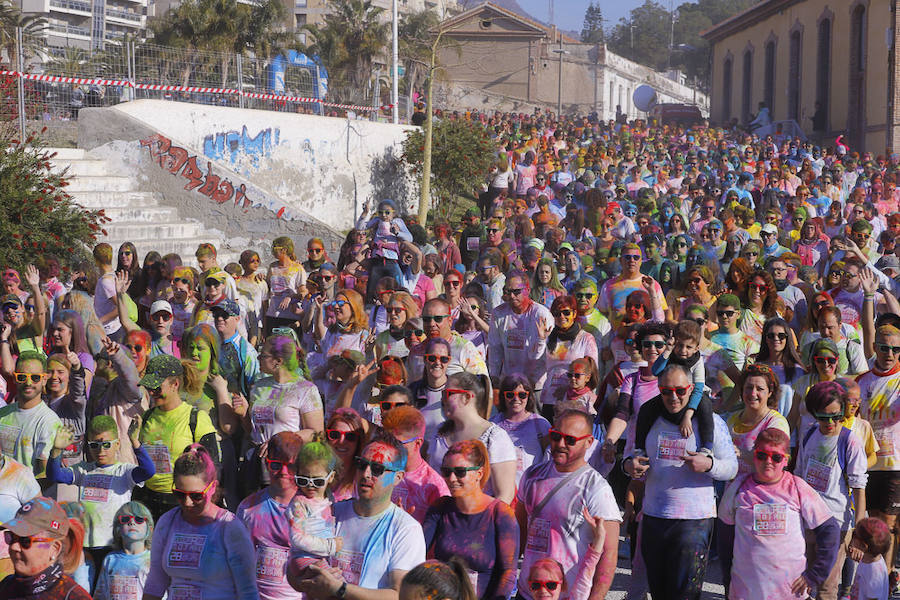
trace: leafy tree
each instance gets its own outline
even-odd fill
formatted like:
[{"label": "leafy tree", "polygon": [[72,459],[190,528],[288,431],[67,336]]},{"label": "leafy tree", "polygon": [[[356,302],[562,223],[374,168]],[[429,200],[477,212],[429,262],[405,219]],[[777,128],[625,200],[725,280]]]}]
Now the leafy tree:
[{"label": "leafy tree", "polygon": [[610,33],[608,40],[609,47],[615,53],[657,70],[664,70],[666,66],[670,36],[671,15],[657,0],[645,0],[645,2],[631,11],[628,18],[622,18]]},{"label": "leafy tree", "polygon": [[592,1],[586,10],[581,35],[581,41],[585,43],[592,44],[603,43],[605,36],[603,26],[604,20],[601,7]]},{"label": "leafy tree", "polygon": [[406,69],[405,86],[404,92],[409,93],[421,86],[425,78],[433,40],[432,29],[438,25],[439,21],[435,11],[426,10],[402,15],[398,26],[399,42],[399,56]]},{"label": "leafy tree", "polygon": [[314,40],[303,51],[309,56],[318,56],[323,62],[329,73],[329,95],[332,99],[360,104],[368,101],[374,61],[378,57],[385,56],[390,38],[390,22],[382,18],[383,9],[375,5],[372,0],[330,0],[328,17],[324,26],[308,25],[303,27]]},{"label": "leafy tree", "polygon": [[[489,171],[496,157],[494,145],[485,128],[468,120],[441,120],[433,125],[433,155],[431,175],[431,185],[434,192],[431,197],[432,208],[437,211],[439,217],[446,219],[455,209],[460,195],[470,193],[484,178]],[[417,129],[409,132],[403,143],[402,159],[417,177],[422,175],[425,147],[425,132]],[[420,223],[424,223],[423,213],[420,209]]]},{"label": "leafy tree", "polygon": [[77,205],[65,190],[69,178],[51,170],[49,160],[53,157],[31,138],[22,143],[14,137],[14,127],[7,123],[0,131],[0,239],[5,240],[0,246],[0,264],[20,269],[35,260],[39,253],[52,253],[58,256],[67,269],[76,261],[86,256],[88,248],[96,242],[99,234],[105,234],[102,225],[110,220],[102,211],[87,211]]}]

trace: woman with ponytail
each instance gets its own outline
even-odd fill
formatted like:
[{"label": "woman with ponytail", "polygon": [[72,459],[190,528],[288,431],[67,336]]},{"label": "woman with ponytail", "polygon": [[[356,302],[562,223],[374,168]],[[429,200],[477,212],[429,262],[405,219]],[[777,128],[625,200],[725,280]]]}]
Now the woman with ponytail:
[{"label": "woman with ponytail", "polygon": [[503,428],[485,419],[489,406],[489,381],[486,376],[475,375],[467,372],[461,372],[448,376],[442,399],[442,411],[447,420],[440,426],[434,445],[430,452],[429,463],[436,471],[442,467],[444,455],[454,443],[469,440],[480,440],[488,450],[491,471],[485,492],[510,505],[514,497],[517,457],[515,447],[509,435]]},{"label": "woman with ponytail", "polygon": [[260,600],[256,582],[256,553],[248,530],[232,513],[216,505],[214,501],[219,491],[215,465],[205,446],[196,443],[188,446],[174,463],[172,491],[179,505],[164,514],[159,520],[154,533],[150,569],[143,595],[144,600],[157,600],[168,594],[169,598],[202,598],[206,600]]},{"label": "woman with ponytail", "polygon": [[77,569],[82,559],[83,528],[77,519],[70,520],[61,506],[51,498],[37,497],[21,506],[12,520],[0,523],[15,573],[0,581],[0,598],[27,598],[31,600],[54,600],[62,598],[69,600],[91,600],[90,594],[75,582],[70,575]]},{"label": "woman with ponytail", "polygon": [[408,571],[402,580],[399,592],[399,600],[476,600],[477,596],[469,579],[467,568],[459,558],[451,558],[447,563],[436,560],[429,560]]}]

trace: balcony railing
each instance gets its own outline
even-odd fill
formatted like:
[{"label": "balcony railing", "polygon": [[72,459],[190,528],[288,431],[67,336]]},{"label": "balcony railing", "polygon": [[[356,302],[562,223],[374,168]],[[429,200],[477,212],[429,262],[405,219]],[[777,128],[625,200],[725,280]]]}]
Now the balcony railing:
[{"label": "balcony railing", "polygon": [[48,24],[48,29],[53,32],[62,33],[68,35],[73,35],[90,37],[90,28],[64,24],[64,23],[51,23]]},{"label": "balcony railing", "polygon": [[108,17],[116,18],[126,20],[137,23],[141,22],[142,15],[137,13],[126,11],[107,8],[105,12]]},{"label": "balcony railing", "polygon": [[73,10],[90,13],[91,11],[91,7],[90,3],[77,0],[50,0],[50,6],[54,8]]}]

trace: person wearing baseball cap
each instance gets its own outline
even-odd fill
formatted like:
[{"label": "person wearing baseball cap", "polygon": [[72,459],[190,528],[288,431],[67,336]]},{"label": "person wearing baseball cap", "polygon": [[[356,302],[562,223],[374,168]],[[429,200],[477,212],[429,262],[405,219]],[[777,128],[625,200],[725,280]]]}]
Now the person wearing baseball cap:
[{"label": "person wearing baseball cap", "polygon": [[180,359],[180,336],[176,337],[172,333],[175,316],[173,306],[167,300],[157,300],[152,303],[149,311],[150,329],[152,339],[150,357],[168,354]]},{"label": "person wearing baseball cap", "polygon": [[0,582],[0,598],[27,598],[31,600],[91,600],[90,594],[77,584],[71,576],[82,560],[82,548],[84,529],[76,519],[69,519],[62,507],[55,501],[47,497],[39,496],[22,505],[12,519],[0,525],[3,530],[4,540],[8,546],[14,573]]},{"label": "person wearing baseball cap", "polygon": [[760,236],[762,243],[762,260],[771,256],[777,257],[784,253],[789,251],[787,248],[779,244],[778,237],[778,229],[776,225],[772,223],[765,223],[760,230]]},{"label": "person wearing baseball cap", "polygon": [[184,362],[170,355],[163,354],[150,359],[139,385],[147,390],[151,403],[151,409],[145,413],[140,435],[141,443],[155,465],[156,474],[146,481],[144,487],[133,488],[133,499],[143,502],[157,520],[163,513],[177,505],[176,500],[172,493],[172,477],[174,462],[190,444],[199,442],[208,448],[214,448],[218,457],[218,444],[215,430],[208,412],[183,403],[180,392],[185,388],[186,369],[194,369],[193,364],[188,361]]},{"label": "person wearing baseball cap", "polygon": [[244,334],[242,311],[236,301],[226,299],[212,309],[215,327],[221,339],[221,350],[218,361],[222,375],[231,383],[236,384],[240,391],[245,397],[249,398],[251,389],[254,383],[260,376],[260,369],[257,351],[249,342]]}]

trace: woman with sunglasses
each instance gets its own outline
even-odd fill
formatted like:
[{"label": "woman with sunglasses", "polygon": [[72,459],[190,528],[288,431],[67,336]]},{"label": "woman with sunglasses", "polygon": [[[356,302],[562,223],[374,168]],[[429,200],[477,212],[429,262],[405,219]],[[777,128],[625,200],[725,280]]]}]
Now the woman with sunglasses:
[{"label": "woman with sunglasses", "polygon": [[[794,397],[798,399],[805,398],[809,390],[819,382],[831,382],[838,379],[838,373],[839,351],[835,343],[829,339],[818,339],[809,346],[809,361],[807,367],[807,373],[799,378],[794,385]],[[807,412],[805,402],[794,402],[788,420],[793,429],[802,434],[815,425],[815,419]]]},{"label": "woman with sunglasses", "polygon": [[355,458],[366,445],[367,438],[365,421],[352,408],[336,408],[331,415],[326,423],[325,432],[326,441],[333,449],[341,464],[332,491],[335,502],[355,497],[355,488],[357,473]]},{"label": "woman with sunglasses", "polygon": [[818,426],[800,434],[797,450],[797,461],[793,471],[821,495],[841,529],[841,534],[837,559],[827,579],[819,588],[819,597],[829,600],[837,600],[841,574],[846,555],[845,546],[849,541],[854,522],[854,515],[864,515],[866,511],[865,489],[867,481],[867,458],[862,439],[843,425],[846,413],[847,391],[840,382],[825,382],[813,386],[807,394],[805,401],[808,412],[814,416]]},{"label": "woman with sunglasses", "polygon": [[485,492],[508,504],[512,502],[515,492],[516,463],[517,459],[515,448],[509,435],[504,429],[484,418],[489,404],[487,393],[489,383],[486,376],[460,372],[449,376],[442,398],[442,412],[446,419],[440,427],[433,447],[430,451],[429,462],[437,471],[442,464],[443,458],[449,447],[458,441],[481,440],[489,451],[491,471]]},{"label": "woman with sunglasses", "polygon": [[754,358],[755,363],[769,365],[774,371],[779,382],[783,383],[777,402],[777,407],[780,413],[784,415],[789,414],[792,404],[793,396],[793,384],[806,373],[805,362],[796,348],[794,333],[788,323],[779,317],[775,317],[766,321],[763,327],[762,340],[759,351]]},{"label": "woman with sunglasses", "polygon": [[11,352],[16,354],[30,350],[43,353],[44,332],[46,331],[48,310],[46,297],[40,288],[40,277],[37,268],[33,265],[28,265],[25,272],[25,278],[31,291],[30,295],[23,301],[17,295],[7,295],[0,299],[0,308],[3,320],[0,324],[0,328],[10,327],[10,333],[4,333],[5,339],[9,340]]},{"label": "woman with sunglasses", "polygon": [[540,462],[548,445],[547,435],[550,428],[549,421],[537,413],[537,407],[531,385],[527,377],[517,372],[504,377],[500,383],[498,410],[491,418],[491,422],[496,423],[508,433],[515,447],[516,455],[516,483],[518,483],[524,471],[536,462]]},{"label": "woman with sunglasses", "polygon": [[379,425],[381,413],[393,407],[394,403],[387,398],[388,388],[407,386],[409,378],[406,368],[402,360],[398,357],[389,355],[379,361],[357,368],[345,384],[339,391],[336,406],[351,408],[370,423]]},{"label": "woman with sunglasses", "polygon": [[440,425],[444,422],[441,403],[443,392],[447,384],[447,368],[451,360],[451,349],[448,341],[440,337],[427,339],[422,349],[424,358],[424,369],[422,378],[409,384],[409,389],[415,401],[416,408],[420,410],[426,422],[425,440],[434,440]]},{"label": "woman with sunglasses", "polygon": [[706,265],[695,265],[687,269],[681,277],[683,288],[682,293],[678,294],[674,288],[670,292],[672,299],[668,304],[669,317],[673,320],[679,320],[684,318],[684,310],[690,305],[701,305],[708,308],[714,304],[716,298],[709,289],[715,284],[715,278],[711,270]]},{"label": "woman with sunglasses", "polygon": [[422,252],[413,242],[404,242],[399,243],[399,259],[398,264],[401,274],[398,280],[402,288],[412,295],[420,306],[430,299],[438,296],[433,281],[422,270],[423,257]]},{"label": "woman with sunglasses", "polygon": [[12,518],[2,523],[4,540],[9,549],[9,554],[14,572],[0,582],[0,598],[27,598],[31,600],[91,600],[90,594],[76,583],[71,576],[82,562],[83,529],[78,519],[69,519],[63,508],[56,501],[39,495],[21,506]]},{"label": "woman with sunglasses", "polygon": [[405,291],[399,291],[390,295],[385,301],[385,309],[388,315],[389,328],[375,336],[375,358],[380,359],[388,355],[403,358],[410,353],[404,342],[403,327],[408,319],[419,316],[419,307],[412,295]]},{"label": "woman with sunglasses", "polygon": [[154,520],[148,509],[141,503],[132,501],[121,506],[114,515],[113,527],[114,549],[103,559],[98,571],[96,586],[93,595],[94,600],[118,600],[125,594],[136,594],[131,597],[141,597],[150,567],[150,549],[154,526]]},{"label": "woman with sunglasses", "polygon": [[191,444],[174,463],[172,492],[178,503],[177,507],[165,513],[158,521],[151,550],[151,565],[143,596],[144,600],[160,600],[165,593],[170,598],[192,598],[201,597],[205,600],[259,600],[259,594],[256,582],[256,552],[249,532],[234,514],[214,504],[219,491],[215,465],[206,448],[199,444]]},{"label": "woman with sunglasses", "polygon": [[790,435],[790,430],[787,419],[777,411],[777,402],[781,385],[774,370],[766,364],[752,364],[745,368],[736,384],[736,389],[740,390],[743,406],[742,410],[730,416],[727,420],[727,425],[735,447],[738,452],[739,473],[751,473],[753,465],[751,455],[755,439],[763,431],[770,428],[776,428]]},{"label": "woman with sunglasses", "polygon": [[239,263],[242,269],[242,273],[236,281],[237,292],[246,308],[246,314],[248,333],[248,340],[254,347],[261,338],[263,331],[263,317],[267,311],[269,293],[265,275],[259,271],[261,259],[258,253],[254,250],[244,250],[240,256]]},{"label": "woman with sunglasses", "polygon": [[566,295],[566,290],[560,282],[554,261],[549,258],[542,258],[538,262],[533,275],[530,296],[532,300],[550,308],[557,297]]},{"label": "woman with sunglasses", "polygon": [[821,218],[812,218],[803,222],[800,229],[799,236],[793,247],[793,251],[801,257],[801,264],[814,266],[819,274],[823,274],[829,253],[829,239],[822,230]]},{"label": "woman with sunglasses", "polygon": [[542,406],[542,413],[546,417],[552,416],[553,405],[568,386],[567,371],[571,362],[579,358],[588,357],[598,364],[598,350],[595,336],[583,327],[577,318],[577,302],[574,296],[562,296],[553,301],[550,310],[555,326],[547,338],[547,350],[545,354],[546,368],[546,377],[541,396]]},{"label": "woman with sunglasses", "polygon": [[282,326],[290,326],[299,319],[295,311],[297,303],[302,297],[302,289],[306,281],[307,274],[302,265],[298,262],[293,241],[290,237],[282,236],[274,239],[272,243],[272,255],[276,260],[269,265],[266,277],[266,282],[268,289],[268,304],[265,320],[266,335],[275,327]]},{"label": "woman with sunglasses", "polygon": [[[251,494],[242,501],[236,510],[236,518],[245,525],[257,550],[256,583],[262,600],[273,600],[280,598],[299,600],[300,597],[286,581],[286,566],[291,547],[290,506],[298,495],[297,472],[297,456],[305,444],[300,435],[291,431],[282,431],[272,436],[268,442],[265,463],[270,481],[268,486]],[[327,447],[319,442],[320,447]]]},{"label": "woman with sunglasses", "polygon": [[[354,290],[343,289],[335,296],[335,300],[326,304],[322,296],[315,297],[315,314],[314,336],[318,343],[318,351],[311,353],[309,357],[310,367],[314,372],[318,371],[330,356],[338,355],[345,350],[355,350],[366,353],[366,341],[369,336],[369,321],[364,308],[362,295]],[[333,311],[335,321],[326,328],[325,321],[326,309]]]},{"label": "woman with sunglasses", "polygon": [[[800,477],[786,471],[789,459],[789,435],[780,429],[767,429],[760,432],[753,445],[751,471],[740,475],[729,485],[719,506],[719,551],[726,580],[730,579],[729,598],[790,598],[805,597],[825,581],[835,560],[840,540],[840,528],[826,504],[815,490]],[[802,550],[806,546],[804,530],[816,539],[815,552],[808,557]]]},{"label": "woman with sunglasses", "polygon": [[778,314],[784,310],[784,304],[778,295],[772,275],[762,269],[758,269],[750,275],[745,293],[740,296],[742,308],[740,313],[739,328],[758,344],[761,343],[763,325],[766,320],[782,315]]},{"label": "woman with sunglasses", "polygon": [[[467,565],[478,598],[500,600],[509,598],[515,588],[519,550],[519,526],[514,513],[509,505],[485,493],[484,489],[491,474],[487,447],[478,439],[455,442],[444,455],[440,469],[450,491],[450,496],[442,498],[429,508],[423,526],[429,555],[441,560],[447,560],[454,556],[462,558]],[[479,539],[477,546],[471,543],[472,539]]]}]

